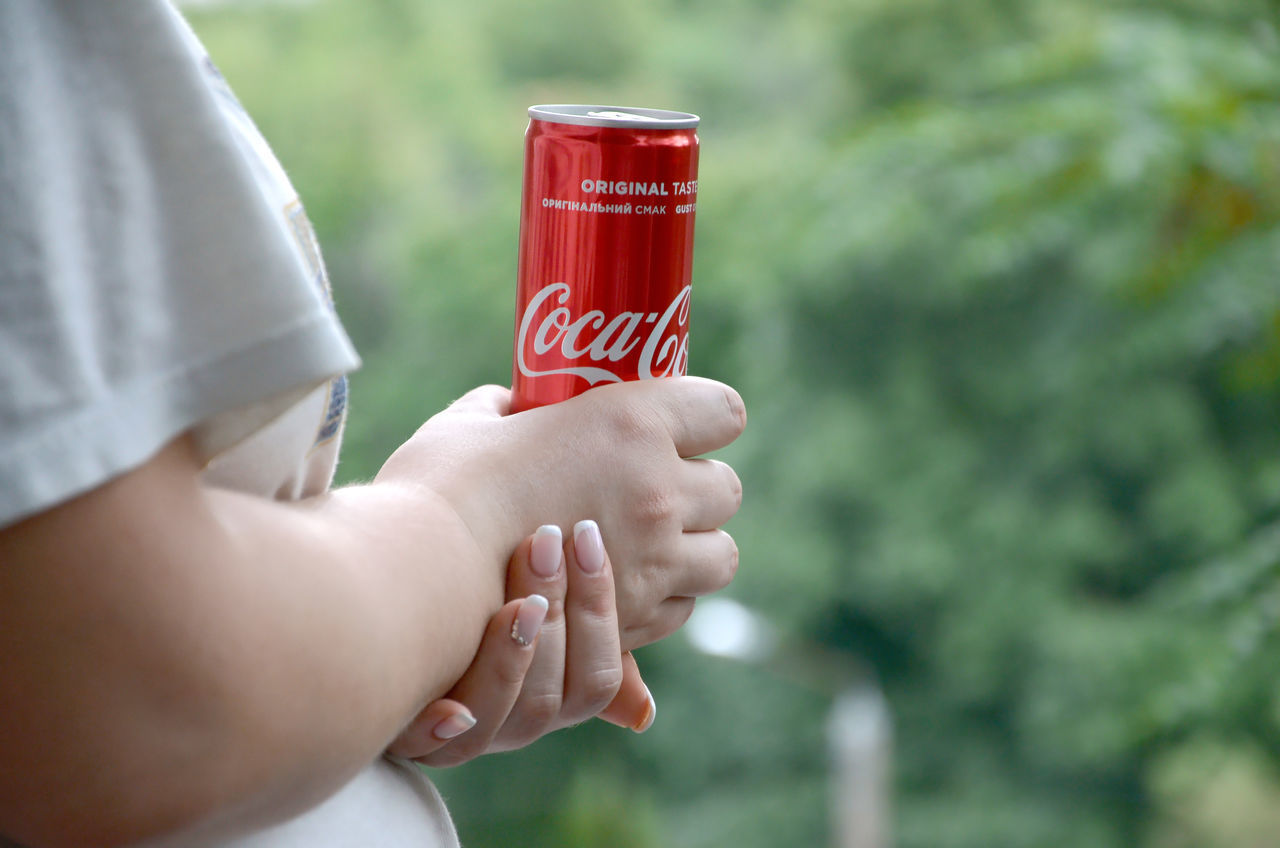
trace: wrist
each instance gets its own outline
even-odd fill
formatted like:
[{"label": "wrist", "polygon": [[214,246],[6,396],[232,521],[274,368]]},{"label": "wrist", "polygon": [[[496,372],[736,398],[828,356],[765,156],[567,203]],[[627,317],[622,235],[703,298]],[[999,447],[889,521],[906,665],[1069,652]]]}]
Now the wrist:
[{"label": "wrist", "polygon": [[423,702],[442,696],[465,671],[489,619],[505,602],[505,576],[508,555],[490,549],[450,500],[428,485],[400,480],[376,480],[372,483],[331,491],[321,508],[339,530],[344,555],[348,562],[366,564],[377,589],[382,626],[389,626],[387,650],[408,651],[421,666],[412,670],[410,679],[426,680],[427,686],[417,694]]}]

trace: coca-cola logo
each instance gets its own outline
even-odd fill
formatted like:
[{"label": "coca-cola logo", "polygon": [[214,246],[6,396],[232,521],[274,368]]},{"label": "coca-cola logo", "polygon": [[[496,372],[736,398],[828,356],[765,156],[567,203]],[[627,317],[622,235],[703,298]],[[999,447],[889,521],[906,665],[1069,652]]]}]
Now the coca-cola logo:
[{"label": "coca-cola logo", "polygon": [[[607,368],[580,363],[619,363],[640,347],[636,375],[641,379],[680,375],[687,371],[688,345],[687,329],[692,286],[685,286],[662,312],[620,312],[611,318],[602,311],[593,309],[576,318],[567,305],[572,290],[567,283],[557,282],[545,286],[526,305],[518,330],[516,350],[518,369],[526,377],[566,374],[582,377],[591,385],[607,382],[620,382],[627,377]],[[529,348],[539,360],[545,357],[565,365],[538,370],[526,358]],[[548,302],[557,304],[535,326],[536,317]]]}]

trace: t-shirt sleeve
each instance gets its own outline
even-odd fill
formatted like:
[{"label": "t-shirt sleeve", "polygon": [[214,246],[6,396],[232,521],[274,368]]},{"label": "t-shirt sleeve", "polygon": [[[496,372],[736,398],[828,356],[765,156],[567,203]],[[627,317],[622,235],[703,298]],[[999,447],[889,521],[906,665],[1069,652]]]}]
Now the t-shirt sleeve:
[{"label": "t-shirt sleeve", "polygon": [[142,464],[169,440],[189,430],[208,459],[270,420],[310,388],[359,364],[299,237],[297,211],[264,190],[200,65],[183,41],[182,22],[163,0],[118,3],[75,0],[5,0],[0,5],[0,527],[49,507]]}]

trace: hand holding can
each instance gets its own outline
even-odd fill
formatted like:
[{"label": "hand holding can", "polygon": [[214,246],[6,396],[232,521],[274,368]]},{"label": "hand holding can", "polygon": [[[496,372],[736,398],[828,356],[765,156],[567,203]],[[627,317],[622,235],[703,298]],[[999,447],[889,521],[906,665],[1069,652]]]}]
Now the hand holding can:
[{"label": "hand holding can", "polygon": [[[596,386],[687,374],[699,146],[696,115],[662,110],[570,105],[532,106],[526,140],[520,232],[511,413],[565,401]],[[680,528],[678,549],[700,549],[694,559],[672,552],[654,559],[665,576],[681,572],[690,580],[679,593],[648,609],[626,598],[632,568],[620,567],[619,608],[624,647],[650,642],[654,621],[682,623],[692,609],[694,596],[723,587],[737,567],[737,549],[730,537],[717,528],[737,510],[742,492],[736,476],[723,462],[685,459],[732,441],[741,430],[740,399],[728,390],[728,429],[723,436],[688,439],[690,433],[719,431],[709,424],[720,416],[688,409],[686,419],[663,434],[675,438],[678,470],[695,472],[698,498],[679,498],[689,511],[679,516],[652,509],[653,504],[673,504],[666,492],[693,482],[686,474],[664,473],[654,478],[649,467],[621,481],[619,501],[642,511],[614,523],[623,552],[633,550],[628,534],[636,530],[649,542],[663,529]],[[632,660],[625,656],[630,674],[624,677],[620,699],[652,701]],[[623,412],[628,398],[601,394],[600,404]],[[608,414],[589,416],[596,424],[607,420]],[[695,394],[709,387],[686,385]]]}]

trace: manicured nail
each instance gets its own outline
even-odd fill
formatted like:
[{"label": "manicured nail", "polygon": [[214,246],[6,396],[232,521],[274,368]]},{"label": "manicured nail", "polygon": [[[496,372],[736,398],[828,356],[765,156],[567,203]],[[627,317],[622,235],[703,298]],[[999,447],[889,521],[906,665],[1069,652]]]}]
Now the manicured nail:
[{"label": "manicured nail", "polygon": [[518,611],[511,630],[511,638],[518,644],[526,647],[532,644],[538,633],[545,619],[549,606],[547,598],[538,594],[534,594],[527,597],[521,605]]},{"label": "manicured nail", "polygon": [[563,542],[561,529],[555,525],[543,525],[536,530],[533,536],[530,554],[530,567],[534,573],[541,577],[549,579],[555,577],[559,570],[562,557],[562,548]]},{"label": "manicured nail", "polygon": [[598,574],[604,567],[604,548],[598,524],[592,520],[584,520],[577,523],[574,527],[574,542],[577,561],[582,571],[588,574]]},{"label": "manicured nail", "polygon": [[651,693],[646,686],[646,692],[648,696],[647,706],[645,711],[637,722],[632,727],[633,731],[637,733],[643,733],[651,727],[656,717],[656,703]]},{"label": "manicured nail", "polygon": [[456,713],[442,720],[433,728],[432,733],[438,740],[447,740],[455,738],[475,726],[477,719],[469,713]]}]

